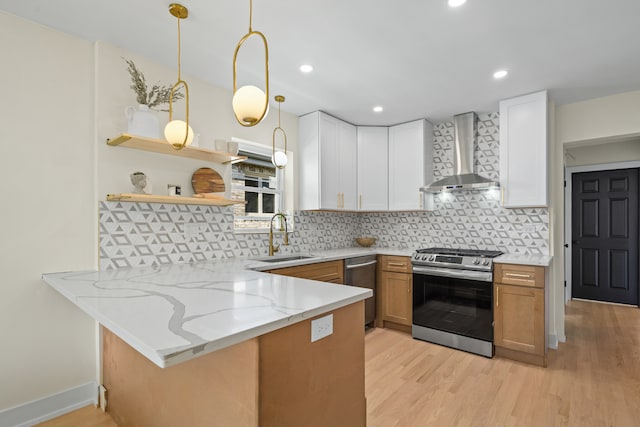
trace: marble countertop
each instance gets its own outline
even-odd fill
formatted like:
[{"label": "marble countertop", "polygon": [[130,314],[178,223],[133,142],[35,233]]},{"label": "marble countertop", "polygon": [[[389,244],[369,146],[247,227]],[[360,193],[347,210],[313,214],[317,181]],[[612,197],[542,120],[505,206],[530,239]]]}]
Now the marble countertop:
[{"label": "marble countertop", "polygon": [[550,266],[552,260],[552,256],[544,255],[533,255],[511,254],[504,254],[500,256],[493,259],[495,263],[512,264],[517,264],[535,266],[542,266],[546,267]]},{"label": "marble countertop", "polygon": [[249,260],[236,259],[203,263],[182,264],[103,271],[68,272],[44,274],[43,280],[158,366],[167,367],[273,331],[356,302],[372,296],[372,291],[367,289],[270,274],[247,269],[256,263]]},{"label": "marble countertop", "polygon": [[[43,280],[158,366],[167,367],[273,331],[370,297],[372,290],[265,273],[265,270],[329,261],[372,254],[410,256],[414,251],[410,249],[372,248],[353,247],[302,254],[280,254],[274,258],[303,255],[310,258],[275,262],[239,258],[189,264],[181,264],[102,271],[70,272],[43,274]],[[550,266],[551,256],[506,254],[494,259],[499,263]]]}]

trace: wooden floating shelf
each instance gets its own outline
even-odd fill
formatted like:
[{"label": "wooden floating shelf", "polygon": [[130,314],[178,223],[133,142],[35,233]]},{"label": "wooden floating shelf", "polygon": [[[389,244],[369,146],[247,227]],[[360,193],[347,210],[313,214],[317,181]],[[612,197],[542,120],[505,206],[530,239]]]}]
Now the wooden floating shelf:
[{"label": "wooden floating shelf", "polygon": [[170,143],[163,140],[145,137],[123,133],[115,139],[107,139],[107,145],[124,147],[159,153],[223,164],[231,164],[241,162],[248,158],[245,156],[238,156],[223,152],[210,150],[202,148],[187,146],[177,151]]},{"label": "wooden floating shelf", "polygon": [[153,203],[180,204],[199,205],[222,206],[230,206],[236,204],[244,204],[247,202],[221,198],[174,196],[166,196],[147,194],[141,194],[123,193],[121,194],[108,194],[106,199],[109,201],[117,201],[134,202]]}]

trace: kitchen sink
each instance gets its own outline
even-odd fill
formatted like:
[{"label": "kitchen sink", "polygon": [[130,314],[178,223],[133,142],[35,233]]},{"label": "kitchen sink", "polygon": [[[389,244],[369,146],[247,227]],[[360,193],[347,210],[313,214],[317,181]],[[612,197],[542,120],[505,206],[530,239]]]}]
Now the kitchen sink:
[{"label": "kitchen sink", "polygon": [[270,263],[290,261],[307,259],[314,258],[314,256],[308,255],[283,255],[279,256],[274,256],[258,258],[252,258],[253,261],[267,262]]}]

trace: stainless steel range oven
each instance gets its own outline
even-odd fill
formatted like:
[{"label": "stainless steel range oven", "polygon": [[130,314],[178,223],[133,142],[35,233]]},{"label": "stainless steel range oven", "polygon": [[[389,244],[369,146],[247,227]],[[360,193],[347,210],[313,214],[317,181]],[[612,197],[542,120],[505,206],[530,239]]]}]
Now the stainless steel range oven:
[{"label": "stainless steel range oven", "polygon": [[416,251],[412,256],[413,272],[413,317],[412,334],[415,338],[463,350],[488,357],[493,357],[493,285],[493,259],[503,252],[459,249],[428,248]]}]

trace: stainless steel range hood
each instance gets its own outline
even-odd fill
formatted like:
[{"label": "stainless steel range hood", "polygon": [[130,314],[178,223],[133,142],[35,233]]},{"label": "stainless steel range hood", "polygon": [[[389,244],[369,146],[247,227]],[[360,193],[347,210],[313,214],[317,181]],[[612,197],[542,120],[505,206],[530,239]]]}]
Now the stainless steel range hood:
[{"label": "stainless steel range hood", "polygon": [[493,180],[486,178],[475,173],[474,150],[475,150],[477,130],[477,116],[474,111],[454,116],[454,135],[453,158],[453,175],[439,180],[421,188],[422,192],[437,192],[445,190],[481,189],[498,187],[499,183]]}]

